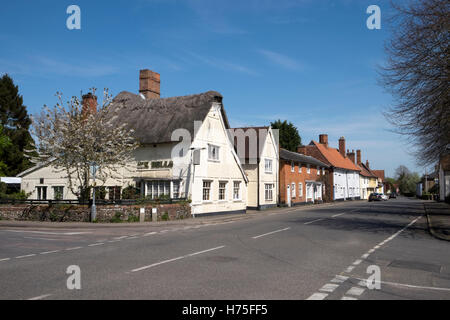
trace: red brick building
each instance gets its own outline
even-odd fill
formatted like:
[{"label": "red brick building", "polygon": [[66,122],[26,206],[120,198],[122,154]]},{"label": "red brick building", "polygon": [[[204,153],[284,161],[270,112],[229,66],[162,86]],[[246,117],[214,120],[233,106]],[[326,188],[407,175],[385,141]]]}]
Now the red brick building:
[{"label": "red brick building", "polygon": [[280,149],[280,175],[279,179],[280,187],[280,204],[290,206],[318,202],[323,202],[324,185],[323,181],[328,171],[328,165],[312,157],[301,154],[296,152],[292,152],[284,149]]}]

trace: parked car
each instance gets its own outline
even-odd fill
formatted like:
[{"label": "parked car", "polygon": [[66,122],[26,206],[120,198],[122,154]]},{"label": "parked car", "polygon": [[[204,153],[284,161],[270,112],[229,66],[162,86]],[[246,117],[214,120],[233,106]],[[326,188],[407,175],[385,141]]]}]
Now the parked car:
[{"label": "parked car", "polygon": [[369,196],[368,200],[369,202],[374,201],[380,201],[382,200],[381,195],[382,194],[376,193],[371,193]]},{"label": "parked car", "polygon": [[392,198],[396,199],[397,195],[395,192],[393,192],[389,194],[389,198],[391,199]]},{"label": "parked car", "polygon": [[388,196],[382,193],[380,193],[381,200],[387,201],[389,199]]}]

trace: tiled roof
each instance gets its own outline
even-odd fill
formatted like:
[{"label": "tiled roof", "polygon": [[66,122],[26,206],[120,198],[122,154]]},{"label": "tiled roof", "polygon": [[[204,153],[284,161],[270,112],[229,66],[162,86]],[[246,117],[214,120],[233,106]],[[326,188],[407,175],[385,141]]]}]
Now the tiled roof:
[{"label": "tiled roof", "polygon": [[292,152],[281,148],[280,151],[280,159],[294,161],[307,164],[311,164],[317,166],[328,168],[329,166],[326,164],[313,157],[304,155],[296,152]]},{"label": "tiled roof", "polygon": [[360,174],[366,177],[370,177],[374,178],[374,177],[376,178],[377,176],[373,174],[370,170],[370,169],[367,168],[364,163],[359,163],[358,166],[361,170]]},{"label": "tiled roof", "polygon": [[385,174],[384,170],[371,170],[373,174],[374,174],[383,181],[385,180]]},{"label": "tiled roof", "polygon": [[315,141],[311,141],[310,145],[315,145],[320,152],[331,165],[337,168],[340,168],[349,170],[360,171],[361,169],[354,164],[349,158],[345,157],[342,156],[338,150],[334,148],[328,147]]}]

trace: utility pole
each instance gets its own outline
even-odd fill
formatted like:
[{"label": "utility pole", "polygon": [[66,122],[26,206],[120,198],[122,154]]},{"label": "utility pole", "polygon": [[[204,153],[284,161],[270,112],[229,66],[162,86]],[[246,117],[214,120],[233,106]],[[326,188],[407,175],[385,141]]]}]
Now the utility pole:
[{"label": "utility pole", "polygon": [[95,162],[92,162],[91,164],[92,168],[93,182],[94,187],[93,192],[93,202],[91,208],[91,222],[95,221],[96,217],[96,209],[95,198],[96,192],[95,188],[96,182],[96,176],[97,166]]}]

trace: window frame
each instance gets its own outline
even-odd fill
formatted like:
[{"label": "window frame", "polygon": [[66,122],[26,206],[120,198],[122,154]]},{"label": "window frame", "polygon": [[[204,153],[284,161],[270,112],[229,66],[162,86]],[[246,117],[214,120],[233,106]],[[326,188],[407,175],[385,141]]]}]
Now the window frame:
[{"label": "window frame", "polygon": [[[212,201],[211,198],[212,180],[203,180],[202,183],[202,201],[205,202],[210,202]],[[205,199],[205,191],[207,191],[208,199]],[[206,187],[205,185],[206,183]],[[208,185],[209,183],[209,187]]]},{"label": "window frame", "polygon": [[[220,146],[212,144],[208,144],[208,161],[219,162],[220,162]],[[213,152],[211,151],[216,150],[217,150],[216,155],[216,157],[212,157]]]}]

